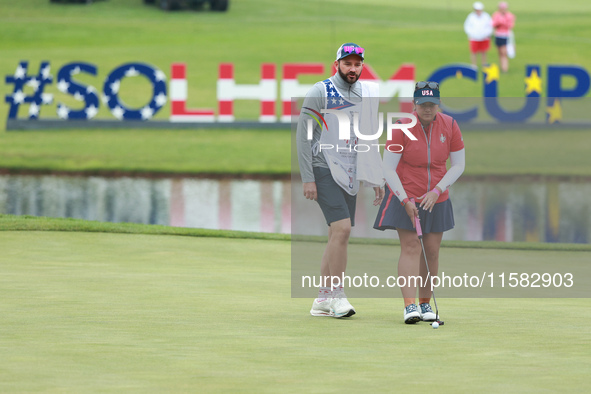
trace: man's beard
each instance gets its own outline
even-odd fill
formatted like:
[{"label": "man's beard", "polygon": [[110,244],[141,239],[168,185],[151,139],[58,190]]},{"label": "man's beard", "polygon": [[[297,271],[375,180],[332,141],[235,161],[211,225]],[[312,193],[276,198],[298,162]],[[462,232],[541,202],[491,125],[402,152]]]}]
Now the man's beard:
[{"label": "man's beard", "polygon": [[[341,71],[340,66],[338,68],[338,72],[341,78],[346,82],[351,84],[356,82],[359,78],[361,73],[360,71],[359,74],[352,73],[346,74]],[[353,76],[354,74],[354,79],[352,79],[348,77],[349,75]]]}]

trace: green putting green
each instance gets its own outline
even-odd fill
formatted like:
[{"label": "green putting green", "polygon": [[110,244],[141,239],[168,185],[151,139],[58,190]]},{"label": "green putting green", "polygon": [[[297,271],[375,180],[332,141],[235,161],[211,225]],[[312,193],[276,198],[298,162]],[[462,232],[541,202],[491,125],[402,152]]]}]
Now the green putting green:
[{"label": "green putting green", "polygon": [[[589,366],[591,321],[584,311],[591,307],[589,299],[537,299],[441,298],[437,300],[445,325],[436,330],[425,323],[409,326],[402,322],[401,298],[351,299],[358,313],[350,319],[316,318],[309,316],[310,298],[290,298],[290,243],[286,240],[240,239],[166,235],[166,227],[134,225],[134,234],[49,231],[0,231],[3,248],[0,267],[0,348],[1,392],[196,392],[240,391],[249,392],[297,391],[302,392],[422,390],[426,383],[441,392],[483,391],[488,392],[578,391],[585,387]],[[527,251],[517,250],[443,248],[442,257],[475,262],[485,253],[489,261],[497,256],[506,260],[523,258]],[[589,251],[532,252],[531,259],[548,264],[544,259],[586,259]],[[22,219],[11,217],[12,222],[37,221],[37,230],[58,229],[65,222],[73,226],[94,223],[59,219]]]}]

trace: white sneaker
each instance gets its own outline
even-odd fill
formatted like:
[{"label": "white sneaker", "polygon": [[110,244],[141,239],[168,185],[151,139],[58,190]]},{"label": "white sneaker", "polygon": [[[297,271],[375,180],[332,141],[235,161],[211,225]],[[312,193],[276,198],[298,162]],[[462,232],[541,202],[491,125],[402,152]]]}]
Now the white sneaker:
[{"label": "white sneaker", "polygon": [[414,324],[420,321],[421,318],[416,305],[415,304],[411,304],[404,308],[404,320],[406,324]]},{"label": "white sneaker", "polygon": [[345,317],[349,317],[355,314],[356,312],[353,306],[348,302],[347,298],[343,296],[344,297],[339,297],[331,299],[330,307],[334,317],[339,318]]},{"label": "white sneaker", "polygon": [[436,320],[437,317],[435,313],[433,312],[431,307],[429,303],[423,303],[419,305],[419,311],[422,322],[423,321],[431,322]]},{"label": "white sneaker", "polygon": [[313,316],[332,316],[334,315],[330,307],[331,302],[331,298],[327,298],[322,301],[319,302],[318,299],[314,299],[313,305],[309,313]]}]

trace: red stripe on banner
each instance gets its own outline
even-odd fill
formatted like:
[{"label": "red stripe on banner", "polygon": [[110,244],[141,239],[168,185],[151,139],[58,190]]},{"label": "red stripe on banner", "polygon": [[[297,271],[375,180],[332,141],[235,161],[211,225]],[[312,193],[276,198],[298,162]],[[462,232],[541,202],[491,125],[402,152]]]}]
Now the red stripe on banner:
[{"label": "red stripe on banner", "polygon": [[186,101],[171,101],[171,115],[206,115],[210,116],[215,114],[213,110],[186,110]]},{"label": "red stripe on banner", "polygon": [[284,64],[282,74],[283,72],[283,79],[296,79],[299,74],[320,74],[324,73],[324,64],[308,64],[292,63],[290,64]]},{"label": "red stripe on banner", "polygon": [[264,115],[275,115],[275,101],[261,101],[261,114]]},{"label": "red stripe on banner", "polygon": [[186,102],[184,101],[172,101],[171,104],[171,114],[174,115],[181,115],[186,114]]},{"label": "red stripe on banner", "polygon": [[415,79],[415,66],[412,64],[403,64],[398,70],[390,79],[393,80],[409,80],[414,81]]},{"label": "red stripe on banner", "polygon": [[270,79],[275,80],[276,71],[276,67],[274,63],[265,63],[261,65],[262,75],[262,79]]},{"label": "red stripe on banner", "polygon": [[390,194],[388,198],[380,219],[379,226],[381,226],[387,209],[388,209],[389,205],[394,194],[390,188]]},{"label": "red stripe on banner", "polygon": [[219,108],[219,115],[232,115],[233,113],[233,101],[219,101],[218,110]]},{"label": "red stripe on banner", "polygon": [[171,68],[171,78],[174,79],[186,79],[186,64],[184,63],[172,63]]},{"label": "red stripe on banner", "polygon": [[[363,71],[359,79],[361,80],[376,81],[380,81],[381,79],[373,69],[368,64],[364,64],[363,69]],[[335,71],[336,73],[336,68]]]},{"label": "red stripe on banner", "polygon": [[289,116],[294,115],[298,115],[298,109],[296,103],[291,101],[283,101],[282,104],[283,112],[282,110],[282,115]]},{"label": "red stripe on banner", "polygon": [[233,79],[233,71],[234,71],[232,63],[221,63],[219,66],[219,79]]}]

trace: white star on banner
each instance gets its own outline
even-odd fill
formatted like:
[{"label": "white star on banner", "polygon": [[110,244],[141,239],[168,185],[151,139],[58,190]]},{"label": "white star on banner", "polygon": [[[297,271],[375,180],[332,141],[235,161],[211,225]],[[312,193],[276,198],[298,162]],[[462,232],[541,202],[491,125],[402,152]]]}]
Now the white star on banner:
[{"label": "white star on banner", "polygon": [[25,96],[21,90],[19,90],[13,94],[13,102],[17,104],[23,103]]},{"label": "white star on banner", "polygon": [[27,85],[33,87],[34,91],[37,91],[40,85],[40,81],[35,78],[33,78],[27,82]]},{"label": "white star on banner", "polygon": [[41,73],[43,77],[43,79],[47,80],[51,80],[52,76],[48,73],[50,73],[50,67],[49,65],[45,67],[41,70]]},{"label": "white star on banner", "polygon": [[96,89],[92,86],[88,86],[86,89],[86,91],[87,93],[96,92]]},{"label": "white star on banner", "polygon": [[79,66],[75,67],[71,72],[71,75],[78,74],[79,74],[81,70]]},{"label": "white star on banner", "polygon": [[108,104],[109,100],[109,99],[107,95],[103,94],[101,98],[101,99],[104,104]]},{"label": "white star on banner", "polygon": [[29,115],[33,116],[37,116],[39,113],[39,107],[36,103],[32,103],[29,108]]},{"label": "white star on banner", "polygon": [[162,93],[158,94],[155,99],[157,105],[160,107],[164,105],[167,101],[166,95],[165,95]]},{"label": "white star on banner", "polygon": [[91,105],[84,110],[88,119],[90,119],[94,117],[98,113],[98,109],[93,105]]},{"label": "white star on banner", "polygon": [[25,77],[26,71],[20,64],[17,68],[15,73],[14,76],[15,79],[21,79]]},{"label": "white star on banner", "polygon": [[68,88],[69,88],[70,84],[64,80],[63,79],[59,81],[57,85],[59,91],[66,93]]},{"label": "white star on banner", "polygon": [[111,110],[112,114],[118,119],[120,120],[123,118],[125,111],[119,106],[117,106]]},{"label": "white star on banner", "polygon": [[145,106],[147,107],[142,108],[141,113],[142,119],[147,120],[145,119],[150,119],[153,115],[153,110],[149,106]]},{"label": "white star on banner", "polygon": [[84,98],[85,97],[78,92],[77,91],[74,95],[74,98],[79,101],[82,101]]},{"label": "white star on banner", "polygon": [[343,98],[339,99],[339,104],[342,105],[344,104],[344,100],[342,99]]},{"label": "white star on banner", "polygon": [[158,69],[155,73],[155,80],[158,81],[162,81],[166,79],[166,75],[162,71]]},{"label": "white star on banner", "polygon": [[120,80],[117,80],[111,84],[110,87],[113,93],[116,94],[118,93],[120,86]]},{"label": "white star on banner", "polygon": [[132,67],[127,70],[126,69],[125,75],[128,77],[136,76],[140,74],[139,73],[134,67]]},{"label": "white star on banner", "polygon": [[43,104],[51,104],[53,100],[53,94],[47,93],[42,93],[41,96]]},{"label": "white star on banner", "polygon": [[62,105],[59,105],[57,111],[58,117],[62,119],[68,119],[70,110],[66,106]]},{"label": "white star on banner", "polygon": [[332,104],[336,104],[337,100],[334,98],[330,99],[332,100]]}]

